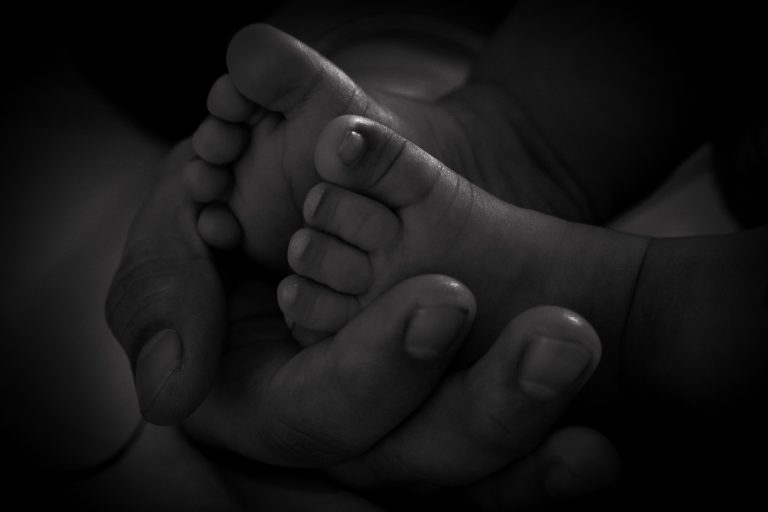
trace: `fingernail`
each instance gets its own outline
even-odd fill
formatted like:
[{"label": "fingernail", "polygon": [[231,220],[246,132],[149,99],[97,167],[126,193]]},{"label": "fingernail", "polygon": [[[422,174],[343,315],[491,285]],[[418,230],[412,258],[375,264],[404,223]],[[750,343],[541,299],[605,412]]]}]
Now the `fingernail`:
[{"label": "fingernail", "polygon": [[527,394],[543,400],[551,400],[572,388],[592,361],[592,353],[582,346],[575,342],[543,337],[535,337],[525,349],[518,367],[518,384]]},{"label": "fingernail", "polygon": [[169,378],[181,365],[182,345],[181,340],[177,332],[171,329],[166,329],[155,334],[142,348],[136,363],[135,381],[139,403],[142,413],[151,410],[157,398],[162,392]]},{"label": "fingernail", "polygon": [[357,162],[363,154],[365,149],[365,139],[359,132],[348,130],[345,135],[337,150],[339,157],[344,164],[348,166],[351,166]]},{"label": "fingernail", "polygon": [[304,204],[304,218],[309,221],[313,218],[326,189],[326,187],[322,185],[315,185],[307,194]]},{"label": "fingernail", "polygon": [[420,360],[428,360],[440,358],[450,351],[453,346],[458,340],[468,315],[468,310],[453,306],[433,306],[420,308],[413,312],[408,321],[405,332],[405,348],[411,357]]}]

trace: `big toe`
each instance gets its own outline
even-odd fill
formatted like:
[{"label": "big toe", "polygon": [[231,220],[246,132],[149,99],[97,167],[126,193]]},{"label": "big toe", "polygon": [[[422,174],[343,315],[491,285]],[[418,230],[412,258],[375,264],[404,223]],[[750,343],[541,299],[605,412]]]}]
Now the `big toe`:
[{"label": "big toe", "polygon": [[349,108],[362,107],[358,102],[364,101],[357,86],[337,68],[318,53],[293,37],[271,26],[263,24],[254,24],[241,29],[231,40],[227,53],[227,65],[233,85],[245,97],[263,107],[289,116],[308,104],[325,109],[337,115]]},{"label": "big toe", "polygon": [[419,203],[435,191],[438,184],[446,182],[442,177],[457,176],[446,168],[442,163],[414,144],[383,125],[369,119],[346,114],[331,121],[320,135],[315,152],[315,162],[318,173],[325,180],[360,192],[393,208],[402,208]]}]

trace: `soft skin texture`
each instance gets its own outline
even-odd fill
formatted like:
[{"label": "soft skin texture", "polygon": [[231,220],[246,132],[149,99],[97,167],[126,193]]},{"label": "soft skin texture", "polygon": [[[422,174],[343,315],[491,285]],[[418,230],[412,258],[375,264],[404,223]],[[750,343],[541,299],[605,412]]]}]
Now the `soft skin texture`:
[{"label": "soft skin texture", "polygon": [[[142,404],[145,417],[156,423],[174,423],[185,417],[187,409],[195,412],[183,423],[186,432],[211,445],[228,448],[256,459],[289,466],[332,466],[331,474],[357,486],[440,486],[450,482],[471,484],[458,494],[471,501],[481,500],[474,486],[480,477],[500,469],[528,477],[535,492],[502,496],[501,473],[487,483],[501,495],[490,503],[546,503],[569,492],[567,486],[543,492],[563,459],[575,472],[586,475],[584,493],[613,483],[618,475],[617,455],[608,441],[593,430],[578,430],[574,442],[544,441],[555,419],[595,368],[600,357],[600,345],[593,328],[575,313],[550,306],[514,319],[484,363],[435,387],[472,321],[475,299],[462,284],[446,276],[426,275],[403,281],[370,305],[335,337],[303,349],[290,335],[275,301],[276,281],[236,258],[215,259],[209,248],[195,235],[195,214],[200,205],[177,191],[185,163],[192,157],[188,142],[177,147],[160,169],[159,180],[132,227],[121,267],[115,278],[108,303],[109,322],[130,359],[142,365],[145,359],[136,355],[158,329],[179,332],[184,362],[166,378],[164,387]],[[575,362],[586,366],[569,383],[542,397],[529,372],[524,383],[516,377],[523,347],[552,338],[563,338],[577,348]],[[399,458],[435,426],[457,451],[446,450],[446,442],[435,442],[410,461]],[[604,471],[593,473],[589,459],[572,451],[580,442],[598,438]],[[168,233],[190,233],[190,238],[153,236],[161,218]],[[186,349],[190,334],[211,333],[207,338],[191,338],[205,349]],[[217,290],[229,298],[222,306],[210,301]],[[455,410],[456,402],[474,405],[464,413]],[[514,423],[515,437],[497,421]],[[181,304],[197,304],[199,309],[193,312],[177,307]],[[136,368],[136,380],[146,377],[147,371]],[[219,365],[210,365],[210,357],[219,357]],[[506,446],[503,456],[493,447]],[[442,456],[446,465],[433,465]],[[465,419],[455,423],[457,412]],[[566,360],[575,352],[565,351]],[[139,381],[139,393],[146,385]]]},{"label": "soft skin texture", "polygon": [[[603,222],[651,190],[704,139],[696,102],[699,98],[686,57],[687,48],[667,24],[658,21],[655,11],[639,2],[613,4],[597,1],[573,2],[550,0],[542,2],[517,2],[475,59],[468,81],[440,98],[419,100],[384,89],[367,76],[358,77],[365,86],[363,90],[336,66],[298,40],[268,25],[256,24],[243,28],[233,37],[227,52],[227,73],[212,86],[208,100],[209,116],[194,135],[195,149],[206,166],[230,171],[231,179],[210,194],[228,204],[232,214],[229,219],[218,206],[201,214],[201,234],[216,247],[233,247],[242,241],[249,255],[280,269],[289,235],[300,226],[302,197],[318,179],[312,165],[312,146],[323,125],[340,114],[364,115],[395,130],[477,185],[507,202],[577,221]],[[227,229],[215,229],[216,221],[229,222]]]},{"label": "soft skin texture", "polygon": [[[666,51],[665,45],[647,46],[635,36],[649,33],[634,23],[652,18],[619,15],[624,8],[630,13],[635,6],[622,3],[596,17],[588,2],[563,2],[555,10],[546,2],[519,2],[517,10],[504,24],[497,40],[514,43],[515,57],[500,67],[497,57],[510,55],[501,44],[472,79],[474,90],[483,92],[485,108],[467,108],[489,123],[491,130],[479,129],[470,146],[455,144],[455,149],[483,148],[461,156],[474,155],[508,169],[511,159],[492,149],[501,145],[496,133],[508,133],[508,125],[491,114],[499,112],[497,98],[518,107],[526,105],[526,120],[539,129],[542,139],[526,138],[523,146],[544,162],[558,161],[561,154],[565,163],[558,168],[576,181],[577,217],[600,220],[648,188],[701,138],[686,76],[675,51]],[[673,448],[681,441],[689,443],[693,458],[679,457],[678,464],[666,466],[674,476],[712,466],[685,433],[698,432],[708,447],[719,435],[718,426],[729,425],[725,446],[735,438],[744,449],[754,437],[732,425],[762,425],[746,405],[764,395],[761,349],[765,331],[758,319],[765,317],[764,229],[732,237],[652,243],[642,266],[643,287],[638,287],[634,306],[629,308],[626,338],[601,325],[598,330],[609,338],[627,340],[627,352],[609,342],[605,352],[606,371],[599,371],[596,381],[621,379],[623,391],[633,390],[621,407],[606,401],[610,416],[630,413],[635,420],[661,406],[666,410],[682,411],[688,427],[665,433],[665,415],[648,414],[654,427],[649,431],[629,420],[624,426],[647,435],[639,456],[649,460],[665,450],[654,443],[662,437]],[[505,181],[507,174],[489,172],[472,180],[511,202],[519,192],[530,190],[526,174],[517,183]],[[594,283],[612,282],[616,276],[609,261],[591,276]],[[718,355],[726,338],[745,348],[725,358]],[[425,143],[421,144],[452,167],[468,168],[447,155]],[[666,358],[670,338],[676,354],[695,354],[695,364],[688,368],[685,357]],[[755,450],[731,449],[729,468],[740,468],[739,454]],[[597,316],[615,307],[610,296],[594,309]],[[645,396],[643,382],[648,373],[654,376],[651,397]],[[702,392],[695,386],[701,375],[715,393]],[[577,274],[586,264],[580,258],[568,260]],[[678,321],[682,318],[698,318],[695,331]],[[513,85],[512,94],[498,94],[501,82]],[[619,254],[618,245],[606,244],[604,255]],[[543,94],[542,83],[556,86],[552,95]],[[733,471],[728,480],[735,483],[746,471]],[[556,167],[549,175],[558,183],[564,182]],[[665,308],[656,308],[658,296],[668,297]],[[560,13],[554,26],[545,21],[554,13]],[[708,406],[708,396],[717,396],[717,407]],[[645,353],[646,358],[632,359],[628,354]],[[674,394],[666,393],[668,384],[676,386]],[[691,377],[677,381],[677,371]],[[624,364],[610,366],[621,355]],[[579,57],[587,57],[589,65],[583,66]],[[591,319],[593,311],[578,310]],[[730,306],[722,313],[723,297]],[[733,393],[744,400],[727,400]],[[718,348],[714,350],[695,350],[701,346]],[[585,246],[584,257],[590,257],[590,247]],[[578,307],[578,301],[570,298],[567,303]],[[632,50],[611,53],[615,47]],[[620,44],[605,43],[604,36]],[[744,420],[729,424],[733,416]],[[712,424],[710,413],[720,420]],[[582,20],[571,27],[567,21]],[[671,267],[669,274],[658,270]],[[750,348],[759,350],[756,358]]]},{"label": "soft skin texture", "polygon": [[[648,239],[569,222],[505,203],[477,188],[418,147],[377,122],[354,116],[343,116],[330,122],[319,138],[316,155],[317,172],[327,181],[316,186],[308,195],[304,211],[308,227],[297,231],[289,245],[288,260],[297,275],[286,278],[279,287],[280,304],[289,321],[322,331],[332,332],[351,318],[358,309],[398,281],[430,270],[455,276],[472,289],[478,301],[478,319],[460,354],[462,364],[469,364],[481,356],[512,315],[539,304],[566,304],[575,311],[587,312],[603,338],[609,359],[602,365],[604,372],[617,370],[619,346]],[[359,135],[361,154],[347,165],[342,154],[350,133]],[[616,388],[607,382],[605,392]]]},{"label": "soft skin texture", "polygon": [[[720,432],[724,436],[704,456],[735,467],[748,446],[765,450],[759,427],[766,424],[753,405],[766,394],[766,310],[768,231],[765,227],[728,236],[657,239],[630,236],[597,227],[574,224],[504,203],[482,192],[416,146],[381,125],[360,117],[344,116],[331,122],[319,139],[316,157],[318,172],[326,181],[309,192],[304,210],[307,227],[295,233],[287,257],[297,275],[286,278],[280,286],[293,288],[293,301],[280,300],[287,319],[331,332],[337,321],[411,273],[437,271],[457,276],[477,294],[478,319],[458,358],[468,365],[483,353],[505,318],[537,303],[558,303],[588,314],[603,339],[605,358],[573,414],[590,414],[615,430],[628,443],[639,467],[649,466],[660,446],[702,462],[691,466],[687,477],[674,479],[668,472],[647,470],[647,476],[664,474],[678,497],[698,481],[711,481],[697,447]],[[729,488],[745,489],[752,480],[741,470],[716,481],[728,482]],[[335,308],[343,314],[322,316],[306,305],[322,304],[325,311]],[[690,466],[681,457],[674,457],[676,468]],[[728,447],[739,442],[736,452]]]}]

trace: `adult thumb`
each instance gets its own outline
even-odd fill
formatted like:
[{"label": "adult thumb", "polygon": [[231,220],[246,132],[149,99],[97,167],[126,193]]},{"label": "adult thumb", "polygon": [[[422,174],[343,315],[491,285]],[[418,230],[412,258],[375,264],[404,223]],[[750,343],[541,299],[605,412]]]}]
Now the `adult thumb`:
[{"label": "adult thumb", "polygon": [[193,156],[190,143],[186,141],[177,146],[159,166],[156,186],[140,209],[129,230],[123,255],[109,291],[106,303],[106,316],[110,327],[131,362],[139,404],[145,419],[156,424],[174,424],[187,417],[207,395],[215,376],[225,329],[225,296],[222,284],[208,247],[198,236],[196,222],[199,205],[186,195],[181,184],[181,176],[184,166]]}]

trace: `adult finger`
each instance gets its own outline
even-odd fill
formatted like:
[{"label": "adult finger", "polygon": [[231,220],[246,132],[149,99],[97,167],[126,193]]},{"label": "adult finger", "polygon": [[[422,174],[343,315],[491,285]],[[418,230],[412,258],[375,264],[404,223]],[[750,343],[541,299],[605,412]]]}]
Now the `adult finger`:
[{"label": "adult finger", "polygon": [[198,406],[210,388],[219,359],[220,343],[225,327],[225,298],[221,281],[214,266],[209,249],[198,236],[196,223],[199,206],[185,194],[181,182],[181,174],[185,165],[193,156],[190,143],[186,141],[177,146],[159,167],[156,186],[142,206],[129,231],[122,259],[114,277],[106,302],[106,314],[110,327],[131,361],[139,403],[144,417],[152,423],[167,424],[178,422]]},{"label": "adult finger", "polygon": [[564,509],[573,504],[572,500],[611,488],[618,483],[621,473],[621,464],[617,450],[607,438],[591,428],[580,426],[572,426],[556,431],[534,451],[496,474],[457,491],[459,495],[476,509],[486,511],[535,510],[549,509],[557,504],[562,504]]},{"label": "adult finger", "polygon": [[362,457],[333,468],[332,474],[352,484],[365,487],[420,484],[452,486],[473,482],[503,468],[513,461],[527,454],[540,444],[580,387],[587,381],[597,366],[601,352],[598,335],[585,320],[571,311],[559,307],[541,306],[523,312],[510,322],[487,353],[470,368],[450,375],[423,406],[394,432]]},{"label": "adult finger", "polygon": [[[303,349],[295,342],[287,345],[262,318],[252,318],[252,324],[230,326],[230,345],[224,359],[219,379],[209,397],[184,425],[198,439],[225,447],[260,461],[282,465],[308,466],[325,465],[359,455],[394,428],[424,401],[442,375],[472,322],[475,310],[474,297],[463,285],[446,276],[428,275],[405,280],[383,294],[363,310],[333,337]],[[281,317],[274,319],[287,331]]]}]

